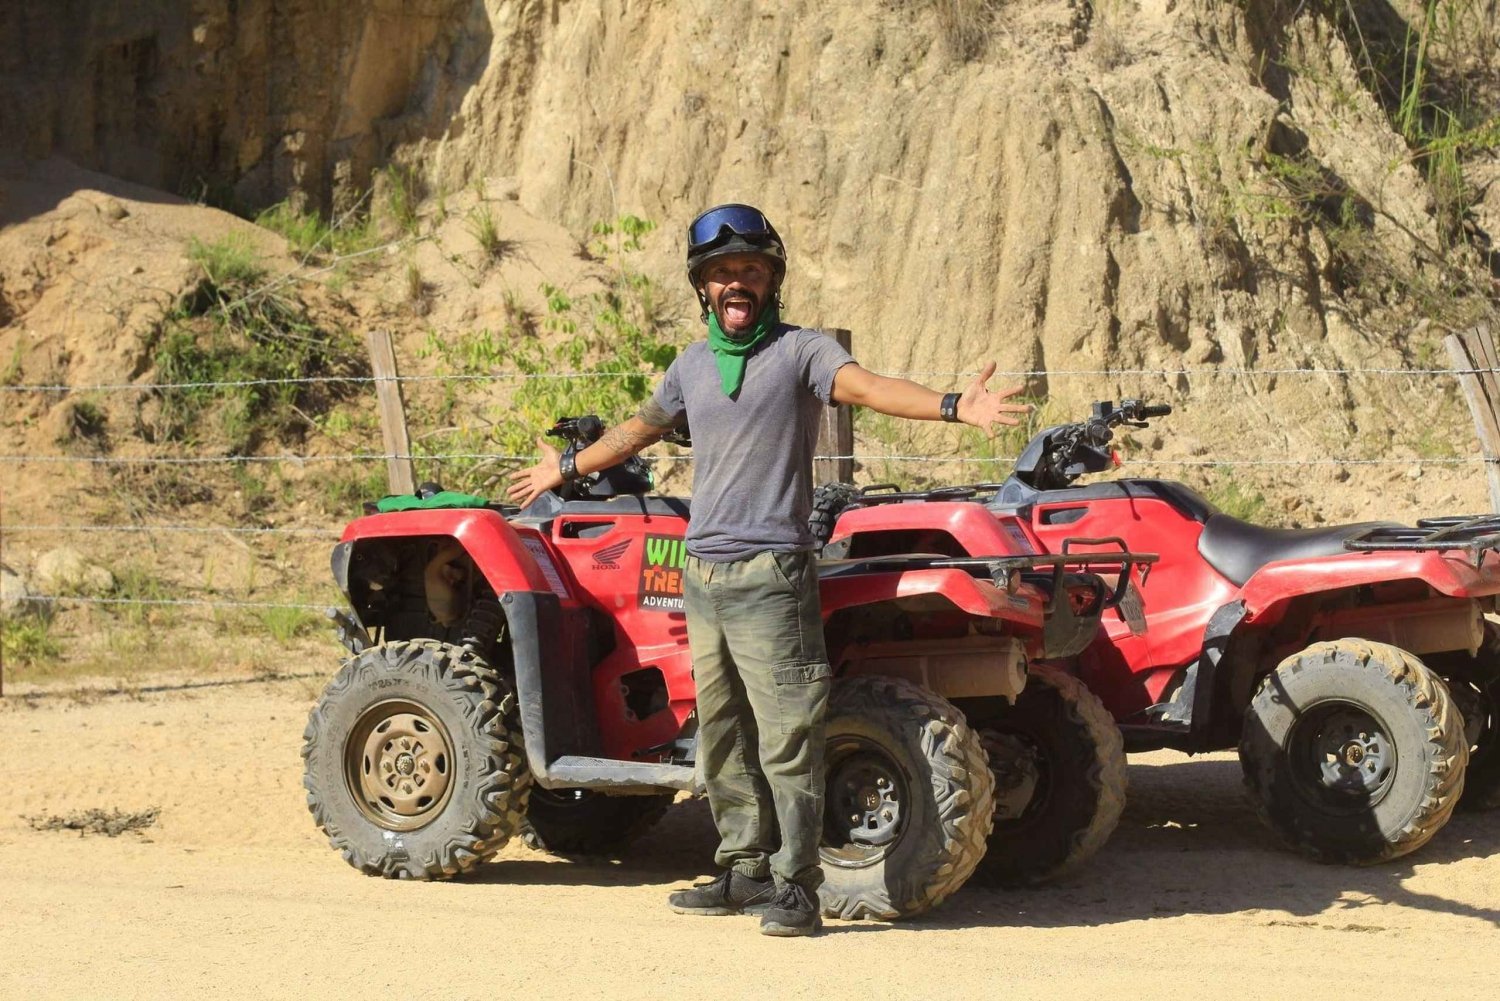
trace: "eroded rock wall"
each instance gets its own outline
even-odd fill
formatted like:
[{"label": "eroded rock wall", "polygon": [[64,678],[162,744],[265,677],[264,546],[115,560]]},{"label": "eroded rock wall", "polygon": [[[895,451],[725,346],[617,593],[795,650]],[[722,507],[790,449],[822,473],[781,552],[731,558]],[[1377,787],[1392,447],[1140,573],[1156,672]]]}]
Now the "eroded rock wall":
[{"label": "eroded rock wall", "polygon": [[20,0],[0,10],[0,89],[7,95],[0,109],[0,131],[8,149],[36,158],[58,152],[89,168],[173,192],[253,210],[290,196],[325,210],[353,191],[368,189],[371,170],[385,163],[399,144],[448,129],[452,108],[482,71],[490,50],[489,22],[478,0],[110,0]]},{"label": "eroded rock wall", "polygon": [[[887,370],[958,372],[989,356],[1020,370],[1185,369],[1186,376],[1033,378],[1033,386],[1068,400],[1138,392],[1185,394],[1204,384],[1202,422],[1219,421],[1224,393],[1250,398],[1253,429],[1226,420],[1211,433],[1255,439],[1249,450],[1349,450],[1357,407],[1361,431],[1384,447],[1397,443],[1412,412],[1461,437],[1465,420],[1452,388],[1350,377],[1319,383],[1242,375],[1252,368],[1395,368],[1441,361],[1402,292],[1365,287],[1390,277],[1353,269],[1325,231],[1337,226],[1450,291],[1449,268],[1479,265],[1443,247],[1428,183],[1362,75],[1328,5],[1170,0],[996,5],[989,46],[975,59],[960,58],[944,40],[936,4],[838,3],[803,9],[758,2],[653,4],[578,0],[572,3],[493,5],[489,68],[462,103],[453,132],[423,147],[438,184],[457,186],[476,175],[514,175],[528,210],[582,228],[628,211],[666,223],[671,238],[658,242],[658,272],[675,274],[680,228],[701,206],[728,199],[756,201],[782,223],[794,256],[788,311],[809,321],[853,327],[862,360]],[[1414,13],[1380,6],[1393,24]],[[1465,317],[1491,308],[1471,295]],[[1336,219],[1346,201],[1358,218]]]}]

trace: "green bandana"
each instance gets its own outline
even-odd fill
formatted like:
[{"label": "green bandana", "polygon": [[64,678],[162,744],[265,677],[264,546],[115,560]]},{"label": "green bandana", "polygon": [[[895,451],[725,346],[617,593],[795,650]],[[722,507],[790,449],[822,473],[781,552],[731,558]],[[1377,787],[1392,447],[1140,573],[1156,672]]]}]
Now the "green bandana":
[{"label": "green bandana", "polygon": [[774,302],[765,308],[754,327],[742,338],[732,338],[722,330],[716,314],[710,309],[708,321],[709,333],[708,343],[714,355],[724,393],[732,399],[742,386],[748,356],[779,323],[779,311]]},{"label": "green bandana", "polygon": [[454,491],[443,491],[427,498],[420,498],[414,495],[391,495],[381,498],[376,505],[379,512],[386,513],[415,510],[453,508],[474,508],[487,506],[485,498]]}]

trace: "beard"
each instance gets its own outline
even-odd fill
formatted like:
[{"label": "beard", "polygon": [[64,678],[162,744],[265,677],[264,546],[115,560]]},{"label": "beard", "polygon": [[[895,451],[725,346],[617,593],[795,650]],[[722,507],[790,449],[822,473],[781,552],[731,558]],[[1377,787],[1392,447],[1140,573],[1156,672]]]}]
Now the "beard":
[{"label": "beard", "polygon": [[714,307],[721,329],[731,336],[748,333],[760,319],[764,309],[764,302],[752,290],[741,288],[731,288],[721,293]]}]

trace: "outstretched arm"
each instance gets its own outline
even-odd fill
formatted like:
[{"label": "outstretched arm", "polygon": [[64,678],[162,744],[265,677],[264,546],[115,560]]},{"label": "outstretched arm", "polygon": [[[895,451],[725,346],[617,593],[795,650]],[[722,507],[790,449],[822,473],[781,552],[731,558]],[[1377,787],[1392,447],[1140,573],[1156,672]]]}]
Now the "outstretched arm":
[{"label": "outstretched arm", "polygon": [[[577,472],[582,475],[617,465],[665,436],[672,428],[651,425],[637,417],[631,417],[605,431],[599,440],[579,451],[575,457]],[[541,494],[564,483],[559,467],[560,451],[540,436],[537,440],[542,457],[534,466],[512,473],[507,495],[523,507],[528,506]]]},{"label": "outstretched arm", "polygon": [[[877,375],[854,363],[842,365],[834,376],[832,395],[835,403],[863,406],[896,417],[923,420],[940,420],[943,394],[912,381]],[[1021,416],[1031,411],[1030,405],[1005,403],[1024,388],[1018,385],[998,392],[990,392],[985,385],[997,366],[990,361],[963,392],[958,401],[957,415],[960,422],[992,432],[995,425],[1019,425]]]}]

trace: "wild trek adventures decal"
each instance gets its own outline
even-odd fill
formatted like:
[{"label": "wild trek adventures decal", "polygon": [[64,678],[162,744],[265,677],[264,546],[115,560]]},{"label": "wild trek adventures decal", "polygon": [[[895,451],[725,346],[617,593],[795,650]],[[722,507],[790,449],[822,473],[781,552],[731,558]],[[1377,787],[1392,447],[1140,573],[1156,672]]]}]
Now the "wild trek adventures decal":
[{"label": "wild trek adventures decal", "polygon": [[682,611],[684,607],[682,573],[686,557],[685,543],[681,537],[646,535],[645,540],[644,557],[641,569],[638,606],[642,608],[666,611]]}]

